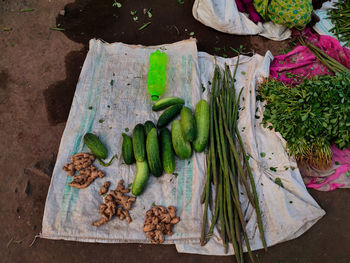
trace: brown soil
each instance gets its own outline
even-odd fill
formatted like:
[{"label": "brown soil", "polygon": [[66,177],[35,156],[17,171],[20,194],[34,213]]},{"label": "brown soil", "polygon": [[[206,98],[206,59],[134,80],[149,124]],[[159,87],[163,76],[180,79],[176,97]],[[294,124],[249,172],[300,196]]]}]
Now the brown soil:
[{"label": "brown soil", "polygon": [[[174,246],[158,246],[134,244],[95,244],[39,239],[30,247],[35,235],[41,231],[41,223],[46,196],[61,137],[83,61],[88,47],[88,40],[94,37],[110,42],[120,41],[126,43],[150,45],[173,42],[188,38],[192,31],[198,42],[198,49],[214,54],[214,47],[220,48],[219,55],[233,55],[229,47],[238,48],[241,44],[248,50],[263,54],[269,49],[275,55],[288,46],[288,42],[275,42],[256,36],[234,36],[218,32],[199,23],[191,16],[193,0],[181,5],[176,1],[151,0],[120,0],[123,8],[112,7],[113,0],[79,0],[70,4],[69,0],[27,1],[0,0],[0,134],[2,150],[0,154],[1,179],[0,190],[0,220],[2,228],[0,235],[0,262],[116,262],[197,262],[232,262],[233,257],[218,257],[178,254]],[[350,253],[348,249],[350,225],[350,212],[347,200],[350,200],[350,190],[338,190],[328,193],[313,191],[311,193],[328,214],[310,230],[297,239],[269,248],[269,252],[257,251],[258,262],[288,262],[318,263],[329,262],[344,263],[350,261]],[[143,9],[152,7],[151,25],[142,31],[136,30],[148,19],[143,13]],[[138,23],[133,22],[130,10],[137,10]],[[59,23],[65,32],[53,31],[49,27],[55,27]],[[18,12],[23,8],[34,8],[32,12]],[[63,8],[67,11],[65,16],[58,15]],[[5,32],[3,28],[12,28]]]}]

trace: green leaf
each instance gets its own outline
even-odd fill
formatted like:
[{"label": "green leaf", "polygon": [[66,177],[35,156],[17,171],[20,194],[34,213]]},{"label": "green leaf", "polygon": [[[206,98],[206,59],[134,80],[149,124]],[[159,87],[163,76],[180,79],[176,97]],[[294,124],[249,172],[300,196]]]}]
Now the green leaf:
[{"label": "green leaf", "polygon": [[147,14],[149,18],[152,18],[152,15],[151,10],[153,9],[149,8],[147,11]]},{"label": "green leaf", "polygon": [[132,183],[129,183],[127,187],[128,188],[132,187]]},{"label": "green leaf", "polygon": [[194,32],[190,32],[189,34],[190,36],[194,36],[195,33]]},{"label": "green leaf", "polygon": [[20,9],[20,12],[31,12],[35,10],[32,8],[26,8],[24,9]]},{"label": "green leaf", "polygon": [[104,121],[105,120],[101,119],[100,118],[99,123],[103,123]]},{"label": "green leaf", "polygon": [[265,152],[261,152],[260,155],[263,159],[266,155],[266,153]]},{"label": "green leaf", "polygon": [[350,171],[347,171],[345,174],[345,175],[350,177]]},{"label": "green leaf", "polygon": [[173,174],[175,177],[179,176],[177,175],[179,174],[174,172]]},{"label": "green leaf", "polygon": [[155,202],[153,202],[152,205],[152,207],[156,206]]},{"label": "green leaf", "polygon": [[133,19],[135,22],[138,21],[138,17],[136,16],[134,16]]},{"label": "green leaf", "polygon": [[115,0],[113,1],[115,2],[111,5],[114,7],[116,6],[117,8],[121,8],[122,6],[123,5]]},{"label": "green leaf", "polygon": [[91,110],[94,108],[91,106],[89,106],[88,109]]},{"label": "green leaf", "polygon": [[178,0],[176,1],[180,4],[184,4],[184,1],[180,0]]},{"label": "green leaf", "polygon": [[269,169],[274,172],[277,172],[277,167],[270,167]]},{"label": "green leaf", "polygon": [[114,82],[114,80],[111,80],[110,82],[110,86],[113,86]]},{"label": "green leaf", "polygon": [[285,188],[284,187],[283,184],[280,178],[276,178],[274,182],[281,187]]},{"label": "green leaf", "polygon": [[241,72],[242,75],[246,75],[246,72],[244,71]]},{"label": "green leaf", "polygon": [[151,23],[152,22],[148,22],[144,24],[137,30],[142,30],[149,26]]},{"label": "green leaf", "polygon": [[125,128],[125,132],[128,132],[129,130],[129,128]]},{"label": "green leaf", "polygon": [[137,14],[137,13],[136,9],[135,11],[131,11],[130,14],[133,16]]}]

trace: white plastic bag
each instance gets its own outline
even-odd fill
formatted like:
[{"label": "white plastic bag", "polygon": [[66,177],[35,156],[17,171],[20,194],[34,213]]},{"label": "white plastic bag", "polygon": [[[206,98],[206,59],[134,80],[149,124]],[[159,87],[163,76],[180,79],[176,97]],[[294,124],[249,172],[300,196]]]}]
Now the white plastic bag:
[{"label": "white plastic bag", "polygon": [[291,36],[291,31],[287,27],[270,22],[256,24],[248,18],[246,14],[239,12],[236,5],[235,0],[196,0],[193,6],[192,12],[194,17],[199,21],[205,25],[213,28],[219,31],[226,33],[240,35],[260,35],[276,41],[281,41],[287,39]]}]

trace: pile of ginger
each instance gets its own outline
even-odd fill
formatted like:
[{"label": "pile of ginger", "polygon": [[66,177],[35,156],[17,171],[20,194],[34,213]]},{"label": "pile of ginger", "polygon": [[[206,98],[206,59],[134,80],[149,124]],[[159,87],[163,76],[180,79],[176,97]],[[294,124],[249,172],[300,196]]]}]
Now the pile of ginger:
[{"label": "pile of ginger", "polygon": [[154,206],[146,212],[146,217],[144,223],[143,231],[148,234],[146,236],[150,239],[153,244],[159,244],[163,243],[165,235],[172,236],[172,226],[176,224],[180,221],[180,217],[176,217],[176,207],[170,205],[167,210],[164,206]]},{"label": "pile of ginger", "polygon": [[[70,157],[72,163],[67,163],[63,168],[64,172],[65,170],[69,176],[73,176],[73,180],[67,185],[80,189],[85,188],[91,184],[98,177],[102,178],[106,175],[102,171],[97,169],[92,163],[93,163],[95,159],[95,155],[88,153],[78,153]],[[76,175],[75,175],[77,171],[80,172]]]},{"label": "pile of ginger", "polygon": [[[129,223],[132,221],[129,211],[131,208],[132,204],[136,201],[136,197],[125,195],[130,192],[130,189],[124,187],[124,181],[120,180],[115,190],[111,190],[104,198],[104,203],[100,203],[99,213],[102,217],[100,219],[92,223],[93,226],[100,226],[106,223],[112,219],[114,215],[118,216],[120,220],[126,219],[126,222]],[[110,185],[110,182],[106,181],[99,191],[100,196],[106,194]]]}]

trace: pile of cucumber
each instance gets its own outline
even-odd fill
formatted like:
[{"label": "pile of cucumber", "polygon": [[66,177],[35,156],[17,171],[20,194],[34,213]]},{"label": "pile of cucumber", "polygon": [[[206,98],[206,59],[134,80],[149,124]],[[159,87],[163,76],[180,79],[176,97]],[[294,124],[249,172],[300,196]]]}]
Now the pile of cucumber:
[{"label": "pile of cucumber", "polygon": [[[206,100],[201,100],[196,104],[194,116],[190,107],[184,106],[184,100],[176,97],[168,97],[160,100],[153,105],[152,110],[156,111],[165,110],[160,116],[157,123],[157,128],[153,122],[148,120],[143,124],[140,123],[135,126],[132,133],[132,138],[123,132],[122,155],[125,163],[130,165],[136,161],[137,172],[132,187],[132,193],[136,196],[141,194],[144,190],[151,172],[155,177],[160,177],[164,171],[168,174],[172,174],[175,169],[175,154],[182,160],[190,158],[192,154],[192,148],[197,152],[203,152],[207,145],[209,134],[209,106]],[[171,131],[166,127],[172,120]],[[180,113],[180,120],[173,120],[179,115]]]}]

